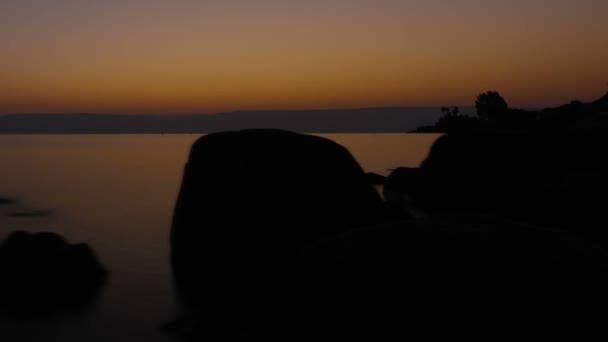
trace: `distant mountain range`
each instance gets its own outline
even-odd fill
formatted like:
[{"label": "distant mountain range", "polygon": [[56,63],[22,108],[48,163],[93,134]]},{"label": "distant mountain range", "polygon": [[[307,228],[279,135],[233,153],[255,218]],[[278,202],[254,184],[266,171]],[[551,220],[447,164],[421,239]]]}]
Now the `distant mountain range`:
[{"label": "distant mountain range", "polygon": [[81,113],[67,114],[12,114],[0,116],[0,134],[89,134],[118,133],[122,134],[133,133],[203,133],[250,128],[274,128],[313,133],[380,133],[407,132],[419,126],[434,123],[441,115],[440,107],[393,107],[388,108],[339,109],[321,110],[275,110],[239,111],[207,115],[167,115],[163,116],[96,114]]}]

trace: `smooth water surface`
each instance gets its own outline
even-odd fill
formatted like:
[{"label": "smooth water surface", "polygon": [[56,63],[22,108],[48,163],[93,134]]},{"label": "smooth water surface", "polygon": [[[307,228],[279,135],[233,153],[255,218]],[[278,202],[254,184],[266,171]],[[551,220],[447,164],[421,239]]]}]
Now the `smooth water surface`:
[{"label": "smooth water surface", "polygon": [[[97,302],[80,313],[58,316],[21,319],[0,316],[0,340],[9,335],[12,340],[100,341],[123,340],[161,341],[173,340],[159,331],[160,326],[176,317],[178,310],[172,290],[168,238],[173,207],[179,188],[183,167],[191,145],[199,135],[0,135],[0,196],[17,200],[16,204],[0,206],[0,239],[15,230],[42,231],[54,231],[64,236],[71,242],[85,242],[90,244],[111,273],[107,286],[103,289]],[[393,168],[400,166],[418,166],[427,154],[432,143],[440,135],[432,134],[322,134],[348,148],[366,171],[387,174]],[[40,213],[29,217],[14,217],[9,214],[18,212]]]}]

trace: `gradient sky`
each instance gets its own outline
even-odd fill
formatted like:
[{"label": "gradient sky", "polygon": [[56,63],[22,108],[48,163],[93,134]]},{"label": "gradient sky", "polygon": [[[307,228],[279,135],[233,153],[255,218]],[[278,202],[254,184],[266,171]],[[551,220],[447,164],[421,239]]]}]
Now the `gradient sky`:
[{"label": "gradient sky", "polygon": [[589,102],[608,91],[608,0],[456,0],[452,1],[436,0],[313,0],[301,1],[249,0],[195,1],[119,0],[90,1],[62,0],[1,0],[0,5],[0,114],[30,112],[177,113],[198,113],[245,109],[358,107],[403,105],[410,106],[472,105],[478,92],[497,89],[512,106],[553,106],[577,99]]}]

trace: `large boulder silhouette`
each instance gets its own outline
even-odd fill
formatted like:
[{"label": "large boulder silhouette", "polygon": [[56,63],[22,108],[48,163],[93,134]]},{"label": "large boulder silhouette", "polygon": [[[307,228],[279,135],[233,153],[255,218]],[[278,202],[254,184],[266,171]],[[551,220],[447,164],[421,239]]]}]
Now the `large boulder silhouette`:
[{"label": "large boulder silhouette", "polygon": [[566,175],[564,142],[556,135],[544,135],[497,133],[490,133],[448,134],[441,136],[432,146],[428,156],[421,164],[419,168],[397,168],[387,177],[384,192],[385,198],[391,203],[408,207],[417,207],[431,214],[441,212],[480,212],[504,215],[511,218],[539,222],[545,219],[544,211],[537,205],[553,198],[550,189],[562,183]]},{"label": "large boulder silhouette", "polygon": [[16,309],[32,311],[39,310],[58,310],[77,307],[87,304],[98,292],[104,283],[107,272],[98,260],[92,249],[86,244],[69,244],[62,236],[50,232],[30,233],[23,231],[15,231],[6,238],[0,246],[0,302],[3,309]]},{"label": "large boulder silhouette", "polygon": [[277,328],[288,310],[292,310],[297,255],[301,246],[357,227],[384,221],[387,216],[383,201],[351,154],[342,146],[325,138],[279,130],[253,129],[240,131],[209,134],[196,141],[192,147],[175,209],[171,234],[172,260],[176,286],[181,299],[188,307],[203,307],[257,329],[271,320]]},{"label": "large boulder silhouette", "polygon": [[559,136],[497,133],[479,133],[475,134],[448,134],[441,137],[434,143],[427,157],[420,166],[422,177],[421,181],[425,188],[425,199],[429,204],[442,210],[454,209],[459,210],[488,204],[493,205],[488,201],[497,199],[493,194],[510,195],[509,191],[518,191],[518,185],[530,189],[536,185],[561,183],[565,176],[563,144]]}]

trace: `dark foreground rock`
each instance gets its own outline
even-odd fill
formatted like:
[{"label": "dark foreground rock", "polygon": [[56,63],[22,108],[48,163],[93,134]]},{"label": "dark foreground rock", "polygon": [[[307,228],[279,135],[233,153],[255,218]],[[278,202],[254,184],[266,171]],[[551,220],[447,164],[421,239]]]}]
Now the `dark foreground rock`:
[{"label": "dark foreground rock", "polygon": [[175,210],[171,235],[172,261],[178,292],[186,305],[210,308],[218,315],[223,315],[252,327],[258,326],[257,322],[272,319],[277,326],[282,326],[280,313],[293,309],[292,296],[295,277],[295,261],[300,247],[313,242],[357,227],[385,221],[389,216],[382,200],[359,165],[345,148],[325,138],[276,130],[245,130],[212,134],[200,138],[192,147]]},{"label": "dark foreground rock", "polygon": [[[248,308],[249,301],[231,307],[242,315],[223,316],[213,311],[200,311],[171,326],[172,332],[180,334],[188,341],[223,338],[227,340],[238,338],[250,340],[305,341],[324,339],[351,341],[385,341],[451,339],[483,340],[526,336],[550,339],[569,332],[581,336],[604,328],[602,313],[608,305],[608,252],[594,244],[562,231],[527,225],[488,216],[464,214],[417,220],[410,220],[359,228],[299,249],[297,257],[284,263],[289,267],[280,275],[295,274],[293,278],[275,285],[271,279],[252,279],[240,285],[244,287],[254,281],[277,290],[257,295],[265,295],[259,306]],[[264,306],[264,302],[283,301],[283,306]]]},{"label": "dark foreground rock", "polygon": [[294,335],[312,337],[321,335],[348,340],[391,340],[419,336],[452,338],[456,337],[520,336],[532,332],[546,336],[554,336],[568,329],[582,333],[599,318],[598,313],[604,311],[608,304],[608,252],[596,245],[561,231],[525,225],[486,216],[464,215],[451,215],[439,218],[400,222],[361,229],[332,238],[303,250],[298,265],[297,296]]},{"label": "dark foreground rock", "polygon": [[85,244],[68,244],[63,237],[54,233],[44,232],[31,234],[23,231],[16,231],[6,238],[0,246],[0,306],[4,309],[15,309],[28,311],[43,310],[53,310],[76,307],[86,304],[98,293],[106,278],[107,272],[99,262],[91,248]]}]

